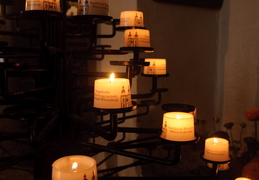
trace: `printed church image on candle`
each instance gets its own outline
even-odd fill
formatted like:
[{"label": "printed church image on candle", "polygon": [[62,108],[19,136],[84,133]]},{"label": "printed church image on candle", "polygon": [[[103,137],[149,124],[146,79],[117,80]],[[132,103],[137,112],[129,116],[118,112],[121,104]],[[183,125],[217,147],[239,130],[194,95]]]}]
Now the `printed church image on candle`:
[{"label": "printed church image on candle", "polygon": [[124,33],[124,47],[150,47],[150,34],[149,30],[145,29],[126,29]]},{"label": "printed church image on candle", "polygon": [[139,17],[137,12],[134,19],[134,26],[143,27],[143,23],[142,14],[139,14]]},{"label": "printed church image on candle", "polygon": [[123,85],[122,87],[121,96],[121,108],[126,108],[131,106],[131,97],[130,89],[129,85],[126,91]]}]

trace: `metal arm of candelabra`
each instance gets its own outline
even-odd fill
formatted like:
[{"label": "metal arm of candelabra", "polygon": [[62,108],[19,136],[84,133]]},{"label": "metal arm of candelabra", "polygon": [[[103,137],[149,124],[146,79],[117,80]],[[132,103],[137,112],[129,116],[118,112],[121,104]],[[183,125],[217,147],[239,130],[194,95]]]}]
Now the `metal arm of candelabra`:
[{"label": "metal arm of candelabra", "polygon": [[94,132],[99,136],[103,137],[105,139],[110,141],[115,139],[117,136],[117,129],[118,125],[117,120],[117,113],[110,113],[110,121],[109,119],[110,124],[109,129],[103,127],[98,125],[93,122],[86,119],[80,117],[80,116],[73,114],[75,115],[71,115],[72,119],[78,123],[79,123],[88,129]]},{"label": "metal arm of candelabra", "polygon": [[[116,25],[117,25],[119,20],[113,18],[109,16],[95,15],[89,15],[85,16],[83,15],[80,15],[71,17],[76,23],[81,23],[82,25],[82,22],[86,23],[90,25],[90,31],[89,36],[90,40],[88,48],[88,52],[92,52],[96,48],[97,38],[111,38],[115,36],[116,34]],[[110,34],[106,34],[98,35],[97,32],[97,25],[100,23],[108,23],[112,25],[112,33]]]},{"label": "metal arm of candelabra", "polygon": [[98,124],[92,121],[90,121],[79,116],[74,114],[71,115],[71,118],[76,122],[82,125],[86,128],[94,132],[99,136],[103,137],[105,139],[110,141],[115,139],[117,137],[118,127],[118,118],[117,114],[119,113],[123,113],[132,111],[132,110],[136,109],[136,104],[134,101],[133,104],[131,107],[116,109],[103,109],[93,108],[97,111],[105,113],[108,113],[110,117],[109,121],[107,121],[111,124],[107,127],[108,126],[101,126]]},{"label": "metal arm of candelabra", "polygon": [[[130,148],[130,149],[135,148],[151,146],[157,146],[162,144],[164,145],[167,143],[160,141],[154,141],[150,143],[140,143],[133,145],[128,145],[119,147],[118,145],[116,148],[116,145],[110,144],[107,146],[97,144],[88,142],[81,142],[81,144],[91,148],[99,150],[102,152],[108,152],[110,153],[128,157],[146,161],[151,162],[167,165],[175,165],[178,163],[179,163],[181,155],[181,145],[180,143],[176,143],[170,147],[168,150],[168,157],[166,158],[162,158],[152,157],[152,155],[146,155],[129,151],[123,149]],[[170,158],[171,154],[171,151],[173,151],[173,157]],[[136,140],[139,142],[142,140]]]}]

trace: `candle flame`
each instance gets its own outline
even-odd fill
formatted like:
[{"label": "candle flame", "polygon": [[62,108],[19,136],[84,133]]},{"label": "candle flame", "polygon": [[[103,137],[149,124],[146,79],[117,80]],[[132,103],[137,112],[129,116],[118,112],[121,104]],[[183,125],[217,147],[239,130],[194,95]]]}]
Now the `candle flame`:
[{"label": "candle flame", "polygon": [[72,170],[73,172],[77,170],[78,164],[79,163],[75,162],[72,164]]},{"label": "candle flame", "polygon": [[176,119],[181,119],[181,116],[180,115],[176,115]]},{"label": "candle flame", "polygon": [[113,72],[110,76],[110,77],[109,81],[111,82],[115,82],[114,81],[115,76]]},{"label": "candle flame", "polygon": [[217,138],[213,138],[214,144],[217,144],[218,143],[218,139]]}]

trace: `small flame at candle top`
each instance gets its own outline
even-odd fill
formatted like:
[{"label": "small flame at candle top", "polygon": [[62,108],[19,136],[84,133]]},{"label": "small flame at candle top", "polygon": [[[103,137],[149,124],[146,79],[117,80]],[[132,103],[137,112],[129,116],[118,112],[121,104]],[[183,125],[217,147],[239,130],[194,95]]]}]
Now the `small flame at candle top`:
[{"label": "small flame at candle top", "polygon": [[114,81],[115,76],[113,72],[110,76],[110,77],[109,81],[111,82],[115,82]]},{"label": "small flame at candle top", "polygon": [[75,162],[72,164],[72,171],[75,172],[77,170],[78,164],[79,163]]},{"label": "small flame at candle top", "polygon": [[176,115],[176,119],[181,119],[181,116],[180,115]]},{"label": "small flame at candle top", "polygon": [[213,138],[214,145],[215,144],[219,143],[218,142],[218,139],[217,138]]}]

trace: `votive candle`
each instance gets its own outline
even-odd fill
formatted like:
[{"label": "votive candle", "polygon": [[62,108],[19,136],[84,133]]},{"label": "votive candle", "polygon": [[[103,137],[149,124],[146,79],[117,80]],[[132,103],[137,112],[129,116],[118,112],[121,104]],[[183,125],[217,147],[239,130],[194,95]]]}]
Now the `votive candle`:
[{"label": "votive candle", "polygon": [[72,156],[67,156],[57,159],[52,165],[52,180],[80,180],[87,179],[96,180],[98,179],[97,174],[97,172],[96,161],[91,157],[86,156],[82,155],[70,155]]},{"label": "votive candle", "polygon": [[93,105],[95,108],[108,109],[126,108],[132,106],[131,97],[131,93],[129,79],[123,78],[115,78],[113,73],[109,78],[99,79],[95,80],[94,87],[94,105]]},{"label": "votive candle", "polygon": [[150,47],[150,34],[149,30],[145,29],[128,29],[124,31],[124,47]]},{"label": "votive candle", "polygon": [[180,142],[191,141],[195,139],[194,124],[194,117],[192,114],[183,112],[168,112],[164,114],[163,118],[163,122],[162,129],[161,138],[172,141],[178,141]]},{"label": "votive candle", "polygon": [[228,161],[230,160],[229,151],[229,142],[227,139],[215,137],[211,137],[206,139],[205,142],[204,158],[211,161],[220,162]]},{"label": "votive candle", "polygon": [[122,11],[120,14],[120,26],[125,27],[129,26],[130,27],[144,27],[144,21],[143,12],[139,11]]},{"label": "votive candle", "polygon": [[145,62],[149,62],[150,63],[149,66],[144,66],[144,72],[142,73],[149,75],[147,74],[154,75],[165,75],[166,73],[166,59],[156,58],[147,58],[146,57]]}]

